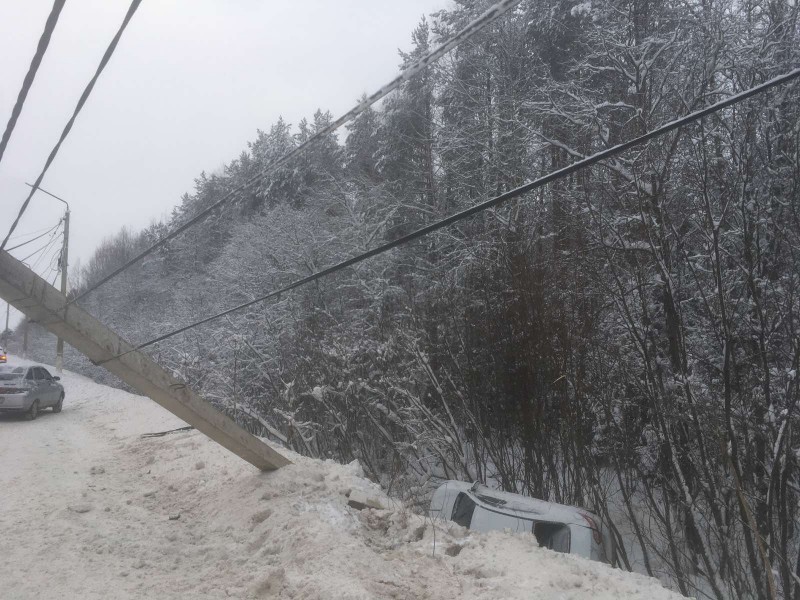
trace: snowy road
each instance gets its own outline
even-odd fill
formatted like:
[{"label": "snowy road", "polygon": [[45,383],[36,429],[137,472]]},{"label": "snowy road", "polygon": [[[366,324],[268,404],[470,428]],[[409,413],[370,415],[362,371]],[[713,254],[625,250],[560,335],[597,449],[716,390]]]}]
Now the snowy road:
[{"label": "snowy road", "polygon": [[131,429],[136,427],[135,422],[126,423],[126,435],[116,435],[116,426],[124,415],[116,414],[108,392],[122,401],[136,397],[93,384],[81,378],[67,376],[66,381],[67,397],[62,414],[44,411],[36,421],[28,422],[16,416],[0,416],[0,490],[0,524],[3,534],[0,538],[0,585],[2,598],[65,598],[75,598],[142,597],[136,592],[146,585],[146,572],[134,568],[143,559],[142,540],[163,540],[163,559],[167,560],[169,543],[165,536],[173,528],[165,528],[158,503],[142,496],[146,482],[140,466],[141,456],[128,452]]},{"label": "snowy road", "polygon": [[346,494],[355,488],[376,497],[381,491],[360,476],[360,467],[292,456],[295,464],[273,473],[261,473],[194,431],[143,440],[139,434],[181,427],[183,423],[147,399],[96,384],[80,376],[65,374],[66,402],[60,415],[45,411],[35,422],[0,415],[0,597],[4,600],[272,598],[342,599],[559,598],[678,598],[650,579],[538,548],[532,536],[471,534],[452,524],[433,525],[397,506],[391,510],[359,512],[348,507]]}]

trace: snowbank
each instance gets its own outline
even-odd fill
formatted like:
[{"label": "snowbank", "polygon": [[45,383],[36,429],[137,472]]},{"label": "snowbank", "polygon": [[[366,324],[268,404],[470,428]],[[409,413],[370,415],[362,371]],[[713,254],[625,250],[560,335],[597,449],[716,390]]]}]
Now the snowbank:
[{"label": "snowbank", "polygon": [[[261,473],[195,431],[142,439],[139,434],[181,427],[183,423],[147,399],[95,384],[79,375],[65,374],[63,380],[68,398],[60,415],[44,413],[35,423],[0,417],[0,456],[6,457],[0,473],[0,524],[5,534],[0,541],[0,596],[5,599],[50,598],[181,598],[458,599],[679,598],[652,579],[538,548],[533,537],[499,533],[475,535],[451,523],[435,523],[412,514],[383,495],[375,485],[363,478],[359,466],[314,460],[291,454],[293,465],[272,473]],[[353,490],[382,499],[389,510],[355,510],[346,503]]]}]

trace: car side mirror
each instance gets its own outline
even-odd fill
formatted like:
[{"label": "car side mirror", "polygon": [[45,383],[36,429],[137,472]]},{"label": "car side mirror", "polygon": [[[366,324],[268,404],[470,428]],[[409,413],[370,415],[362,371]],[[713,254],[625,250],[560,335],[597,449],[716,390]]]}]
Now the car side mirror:
[{"label": "car side mirror", "polygon": [[60,381],[61,378],[58,376],[53,376],[52,379],[56,381]]}]

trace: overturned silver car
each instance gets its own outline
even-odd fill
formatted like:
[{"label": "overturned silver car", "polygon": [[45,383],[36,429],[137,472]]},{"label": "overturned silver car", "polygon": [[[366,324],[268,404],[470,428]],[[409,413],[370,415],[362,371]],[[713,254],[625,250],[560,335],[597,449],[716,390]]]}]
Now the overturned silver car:
[{"label": "overturned silver car", "polygon": [[434,493],[429,513],[431,518],[450,520],[472,530],[483,532],[497,530],[533,534],[541,547],[611,564],[615,563],[615,551],[612,538],[597,516],[580,508],[549,502],[516,494],[496,491],[478,483],[471,484],[452,480],[443,483]]}]

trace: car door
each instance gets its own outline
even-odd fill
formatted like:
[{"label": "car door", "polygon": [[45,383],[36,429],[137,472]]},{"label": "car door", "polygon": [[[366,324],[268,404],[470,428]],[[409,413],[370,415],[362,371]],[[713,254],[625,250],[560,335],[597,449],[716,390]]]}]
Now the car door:
[{"label": "car door", "polygon": [[48,370],[40,367],[40,369],[46,379],[48,387],[49,397],[49,402],[52,407],[59,401],[61,389],[59,384]]},{"label": "car door", "polygon": [[28,368],[24,378],[26,386],[30,387],[30,392],[28,392],[28,398],[34,400],[39,399],[41,404],[41,391],[40,387],[41,383],[36,376],[36,371],[34,367]]},{"label": "car door", "polygon": [[39,393],[38,397],[40,401],[40,407],[45,407],[50,406],[55,403],[54,394],[54,388],[50,374],[44,369],[40,367],[34,367],[35,375],[35,378],[38,384]]},{"label": "car door", "polygon": [[51,397],[51,405],[54,406],[58,403],[60,398],[63,391],[63,386],[59,383],[60,378],[53,376],[48,370],[43,368],[42,370],[45,374],[48,380]]}]

